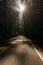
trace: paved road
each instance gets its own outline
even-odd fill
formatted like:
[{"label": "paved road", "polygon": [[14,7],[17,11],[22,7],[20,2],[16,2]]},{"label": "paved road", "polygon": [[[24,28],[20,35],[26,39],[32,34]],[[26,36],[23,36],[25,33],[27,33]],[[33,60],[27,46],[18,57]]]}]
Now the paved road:
[{"label": "paved road", "polygon": [[12,45],[6,52],[2,54],[2,57],[0,57],[0,65],[43,65],[43,62],[35,51],[33,47],[32,47],[30,43],[31,43],[30,39],[28,43],[27,40],[28,42],[28,39],[22,36],[20,36],[16,39],[18,40],[13,41],[15,40],[13,38],[11,42],[10,42]]}]

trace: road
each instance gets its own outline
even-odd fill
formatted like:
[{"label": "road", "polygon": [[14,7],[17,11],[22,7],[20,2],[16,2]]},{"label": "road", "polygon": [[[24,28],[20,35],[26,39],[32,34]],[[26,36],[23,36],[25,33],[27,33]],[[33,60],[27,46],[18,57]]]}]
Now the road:
[{"label": "road", "polygon": [[[13,39],[9,42],[11,45],[2,55],[0,58],[0,65],[43,65],[43,62],[38,55],[34,49],[31,44],[31,40],[30,40],[23,36],[18,36],[16,40]],[[27,43],[27,41],[28,41],[28,42]]]}]

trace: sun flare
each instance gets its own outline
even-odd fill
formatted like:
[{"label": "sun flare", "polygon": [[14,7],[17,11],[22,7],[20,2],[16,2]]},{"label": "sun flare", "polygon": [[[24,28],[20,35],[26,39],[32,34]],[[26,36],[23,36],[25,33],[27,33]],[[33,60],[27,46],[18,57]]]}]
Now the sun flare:
[{"label": "sun flare", "polygon": [[25,8],[24,5],[20,4],[19,7],[20,12],[23,12]]}]

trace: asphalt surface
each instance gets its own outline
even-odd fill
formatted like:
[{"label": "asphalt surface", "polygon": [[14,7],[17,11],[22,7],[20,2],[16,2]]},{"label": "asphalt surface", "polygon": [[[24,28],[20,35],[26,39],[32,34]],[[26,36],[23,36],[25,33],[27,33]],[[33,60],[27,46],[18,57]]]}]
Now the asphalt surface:
[{"label": "asphalt surface", "polygon": [[[2,56],[0,58],[0,65],[43,65],[43,62],[38,55],[34,49],[31,45],[31,41],[26,38],[23,36],[18,36],[16,40],[12,39],[9,43],[11,43],[11,47],[10,45],[9,47],[3,54],[2,52]],[[28,41],[28,42],[27,43],[27,41]]]}]

